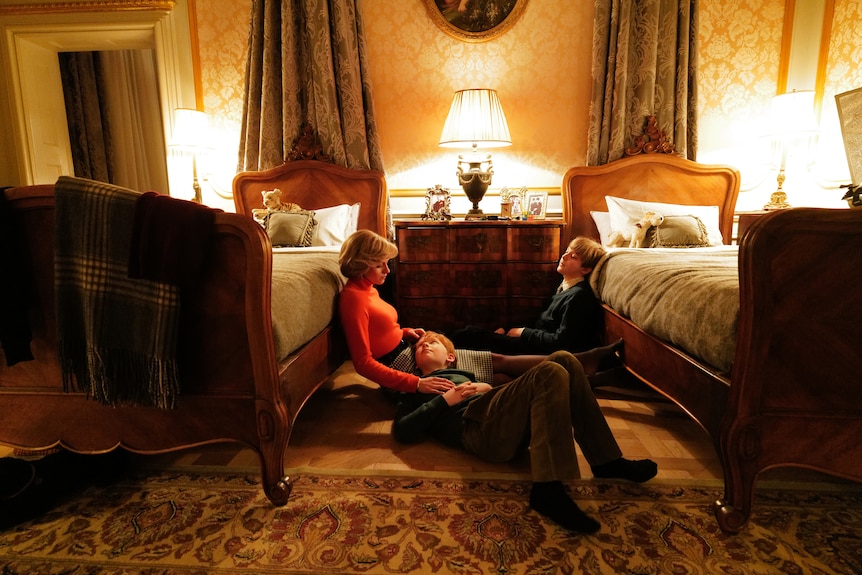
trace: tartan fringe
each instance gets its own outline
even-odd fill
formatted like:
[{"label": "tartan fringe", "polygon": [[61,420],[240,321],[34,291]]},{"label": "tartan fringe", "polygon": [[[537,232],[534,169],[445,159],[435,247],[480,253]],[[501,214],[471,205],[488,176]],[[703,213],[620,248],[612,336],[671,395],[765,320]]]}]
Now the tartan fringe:
[{"label": "tartan fringe", "polygon": [[178,383],[178,367],[175,361],[168,361],[122,349],[108,349],[87,345],[85,350],[69,350],[67,342],[60,341],[61,363],[64,392],[78,391],[103,404],[114,407],[127,406],[152,407],[162,409],[174,409],[180,391]]}]

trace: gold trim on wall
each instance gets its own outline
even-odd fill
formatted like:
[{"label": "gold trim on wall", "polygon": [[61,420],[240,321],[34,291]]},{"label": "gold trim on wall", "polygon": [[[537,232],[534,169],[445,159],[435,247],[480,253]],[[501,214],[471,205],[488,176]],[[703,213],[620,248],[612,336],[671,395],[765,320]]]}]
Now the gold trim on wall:
[{"label": "gold trim on wall", "polygon": [[817,46],[805,45],[806,39],[794,38],[794,29],[797,17],[802,17],[797,12],[797,0],[786,0],[780,59],[777,84],[777,94],[782,94],[788,92],[788,83],[791,71],[790,66],[792,53],[796,50],[818,50],[818,56],[813,88],[815,92],[815,100],[814,104],[816,116],[819,120],[825,88],[829,48],[830,44],[835,0],[823,0],[823,11],[820,40]]},{"label": "gold trim on wall", "polygon": [[[429,15],[438,27],[450,36],[463,41],[472,42],[484,42],[496,38],[511,28],[523,14],[528,0],[515,0],[515,5],[507,15],[501,21],[491,28],[475,31],[465,30],[454,24],[443,14],[440,4],[458,5],[458,0],[423,0]],[[483,0],[499,4],[500,0]]]},{"label": "gold trim on wall", "polygon": [[[391,197],[400,198],[425,197],[428,189],[408,188],[397,189],[390,188],[389,193]],[[529,191],[539,191],[547,193],[550,196],[558,196],[562,193],[560,187],[532,187],[528,186]],[[500,193],[503,188],[498,189],[489,189],[483,198],[483,202],[489,198],[500,198]],[[453,197],[465,197],[459,186],[455,188],[450,188]]]},{"label": "gold trim on wall", "polygon": [[0,6],[0,15],[24,14],[82,12],[103,12],[157,10],[162,11],[172,11],[175,5],[175,0],[94,0],[78,1],[71,0],[63,2],[41,2],[23,3]]}]

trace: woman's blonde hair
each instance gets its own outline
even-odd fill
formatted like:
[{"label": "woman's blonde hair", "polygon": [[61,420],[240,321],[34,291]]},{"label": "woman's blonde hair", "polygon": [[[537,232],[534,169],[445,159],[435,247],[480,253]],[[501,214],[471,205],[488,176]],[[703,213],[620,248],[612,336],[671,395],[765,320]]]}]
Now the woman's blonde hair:
[{"label": "woman's blonde hair", "polygon": [[568,249],[576,254],[579,258],[583,267],[590,268],[594,268],[603,255],[605,255],[606,251],[601,244],[589,238],[582,236],[578,236],[569,243]]},{"label": "woman's blonde hair", "polygon": [[398,255],[398,249],[394,244],[382,236],[370,230],[359,230],[346,239],[342,246],[339,258],[341,273],[346,277],[352,279],[364,275],[369,268],[381,261],[389,260]]}]

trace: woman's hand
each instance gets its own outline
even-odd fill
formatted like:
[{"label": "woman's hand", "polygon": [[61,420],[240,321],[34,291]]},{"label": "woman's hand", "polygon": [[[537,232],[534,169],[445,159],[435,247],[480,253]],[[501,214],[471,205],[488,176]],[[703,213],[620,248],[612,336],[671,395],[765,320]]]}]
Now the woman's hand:
[{"label": "woman's hand", "polygon": [[420,328],[406,328],[404,332],[405,338],[411,341],[416,342],[426,333],[424,329]]},{"label": "woman's hand", "polygon": [[441,394],[455,387],[454,383],[447,379],[439,377],[424,377],[419,379],[419,383],[416,392],[430,394]]}]

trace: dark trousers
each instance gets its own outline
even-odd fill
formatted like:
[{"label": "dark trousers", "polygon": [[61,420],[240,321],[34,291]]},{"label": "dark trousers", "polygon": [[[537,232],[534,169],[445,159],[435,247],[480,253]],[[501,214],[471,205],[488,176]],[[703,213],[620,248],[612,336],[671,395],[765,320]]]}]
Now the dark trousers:
[{"label": "dark trousers", "polygon": [[591,467],[617,460],[622,454],[593,393],[580,363],[570,352],[561,351],[553,354],[546,360],[512,381],[494,388],[470,404],[464,415],[463,443],[467,450],[488,461],[501,462],[512,460],[525,446],[529,446],[532,478],[534,482],[563,481],[578,477],[578,467],[574,441],[578,443]]}]

